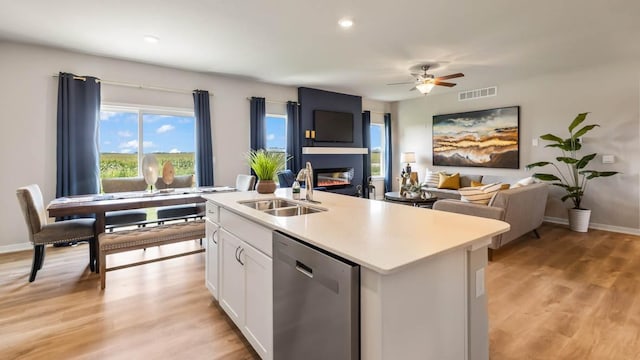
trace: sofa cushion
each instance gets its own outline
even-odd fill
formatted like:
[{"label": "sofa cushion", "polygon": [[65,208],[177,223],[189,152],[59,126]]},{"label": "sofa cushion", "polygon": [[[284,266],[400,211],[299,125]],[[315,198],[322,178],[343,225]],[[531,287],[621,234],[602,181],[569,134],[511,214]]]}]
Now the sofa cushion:
[{"label": "sofa cushion", "polygon": [[483,175],[473,175],[461,174],[460,177],[460,187],[468,187],[472,186],[471,183],[473,181],[480,183],[483,179]]},{"label": "sofa cushion", "polygon": [[439,177],[439,182],[437,187],[440,189],[459,189],[460,187],[460,174],[456,173],[452,175],[448,175],[440,172]]},{"label": "sofa cushion", "polygon": [[425,180],[423,184],[424,186],[432,188],[437,188],[437,187],[439,183],[439,172],[430,171],[428,168],[425,173]]},{"label": "sofa cushion", "polygon": [[496,183],[478,187],[467,187],[459,189],[462,201],[477,204],[487,205],[497,192],[500,190],[501,184]]}]

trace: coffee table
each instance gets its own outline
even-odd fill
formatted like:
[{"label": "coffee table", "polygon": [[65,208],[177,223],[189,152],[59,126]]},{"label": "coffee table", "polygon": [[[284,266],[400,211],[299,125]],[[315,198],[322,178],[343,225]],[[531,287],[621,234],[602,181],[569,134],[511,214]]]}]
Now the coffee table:
[{"label": "coffee table", "polygon": [[424,199],[418,196],[413,197],[409,197],[401,196],[399,192],[388,192],[384,194],[385,201],[394,203],[398,203],[407,205],[411,205],[415,207],[424,207],[431,208],[438,198],[433,196],[428,198]]}]

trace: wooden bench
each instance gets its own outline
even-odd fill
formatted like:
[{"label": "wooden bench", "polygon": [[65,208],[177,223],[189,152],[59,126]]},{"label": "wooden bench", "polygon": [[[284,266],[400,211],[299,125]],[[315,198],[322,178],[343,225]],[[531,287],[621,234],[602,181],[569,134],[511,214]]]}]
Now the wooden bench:
[{"label": "wooden bench", "polygon": [[106,256],[112,254],[150,247],[192,240],[201,239],[205,237],[205,219],[191,221],[166,224],[151,227],[147,227],[100,234],[98,239],[99,246],[101,289],[104,289],[106,285],[106,272],[178,257],[204,252],[204,248],[183,253],[133,263],[109,268],[106,267]]}]

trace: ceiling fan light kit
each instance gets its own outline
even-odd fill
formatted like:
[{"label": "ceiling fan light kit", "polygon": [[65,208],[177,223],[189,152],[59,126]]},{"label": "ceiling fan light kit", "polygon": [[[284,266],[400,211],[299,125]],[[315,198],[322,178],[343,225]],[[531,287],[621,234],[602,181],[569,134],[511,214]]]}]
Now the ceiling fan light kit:
[{"label": "ceiling fan light kit", "polygon": [[[437,67],[437,64],[426,64],[420,66],[423,73],[421,74],[410,74],[417,77],[414,83],[416,85],[409,91],[418,90],[422,94],[427,95],[437,84],[438,86],[453,87],[457,84],[448,82],[442,81],[465,76],[463,73],[458,73],[437,77],[431,74],[428,74],[427,71],[432,67]],[[397,83],[387,84],[390,85],[409,84],[412,82],[406,82],[402,83]]]}]

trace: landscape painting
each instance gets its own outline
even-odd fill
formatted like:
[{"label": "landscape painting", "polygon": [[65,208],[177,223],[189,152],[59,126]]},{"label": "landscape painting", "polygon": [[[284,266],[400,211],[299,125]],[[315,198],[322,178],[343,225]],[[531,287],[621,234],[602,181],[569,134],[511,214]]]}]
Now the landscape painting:
[{"label": "landscape painting", "polygon": [[519,106],[433,116],[433,165],[441,166],[483,167],[519,169]]}]

